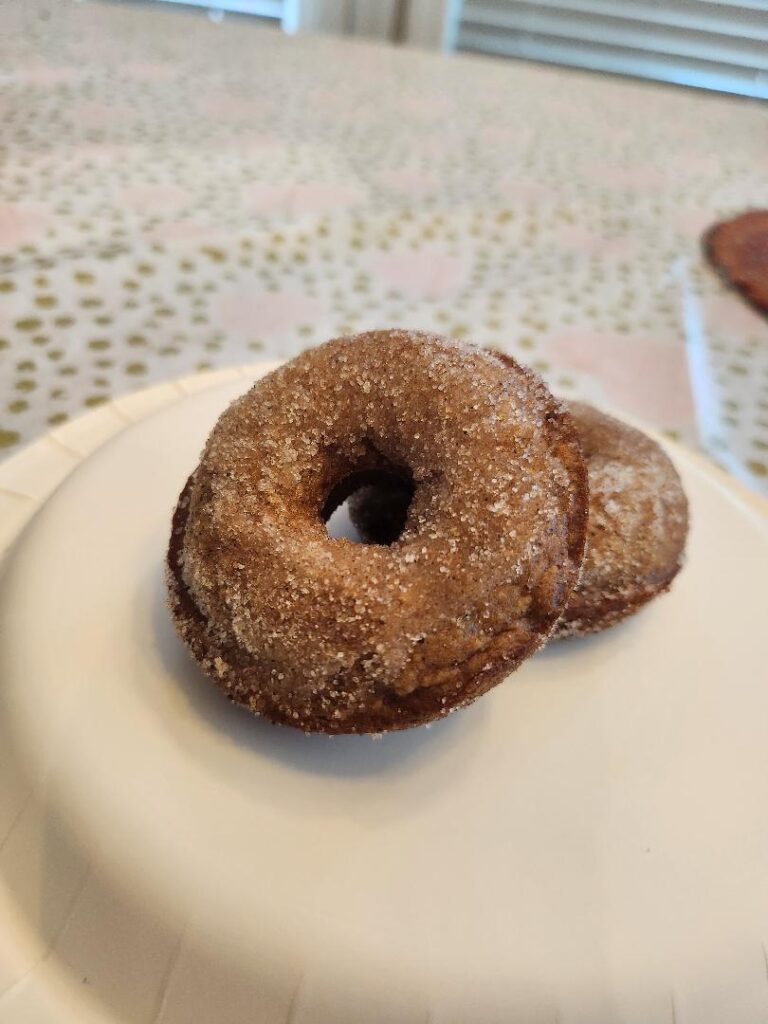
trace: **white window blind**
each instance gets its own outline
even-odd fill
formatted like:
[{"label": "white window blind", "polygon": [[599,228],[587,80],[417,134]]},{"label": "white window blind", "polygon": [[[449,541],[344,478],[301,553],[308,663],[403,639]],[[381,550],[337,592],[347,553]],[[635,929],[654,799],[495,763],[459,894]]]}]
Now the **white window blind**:
[{"label": "white window blind", "polygon": [[464,0],[460,7],[456,27],[456,48],[615,72],[768,99],[768,0],[548,0]]}]

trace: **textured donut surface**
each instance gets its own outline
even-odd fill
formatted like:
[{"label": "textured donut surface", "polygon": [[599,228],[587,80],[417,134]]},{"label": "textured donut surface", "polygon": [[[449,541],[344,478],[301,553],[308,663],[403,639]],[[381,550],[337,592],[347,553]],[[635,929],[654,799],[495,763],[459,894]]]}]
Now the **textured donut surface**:
[{"label": "textured donut surface", "polygon": [[568,407],[576,424],[588,470],[590,498],[589,503],[587,546],[581,578],[553,635],[562,636],[600,631],[626,618],[669,587],[682,566],[688,527],[688,504],[680,478],[671,460],[657,443],[642,432],[584,403],[570,402]]},{"label": "textured donut surface", "polygon": [[[586,472],[572,420],[535,374],[478,349],[419,332],[383,331],[335,340],[308,351],[261,380],[221,416],[176,508],[168,559],[171,608],[177,628],[201,667],[233,700],[274,721],[316,732],[379,732],[422,724],[474,700],[515,668],[544,641],[563,612],[580,570],[586,533]],[[414,492],[402,534],[389,546],[369,546],[329,537],[325,524],[328,514],[363,481],[382,473],[407,482]]]}]

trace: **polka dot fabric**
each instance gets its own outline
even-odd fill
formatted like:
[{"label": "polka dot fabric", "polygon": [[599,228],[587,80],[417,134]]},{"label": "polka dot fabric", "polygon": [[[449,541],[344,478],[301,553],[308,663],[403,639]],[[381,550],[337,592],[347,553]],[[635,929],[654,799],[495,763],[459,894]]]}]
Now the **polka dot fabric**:
[{"label": "polka dot fabric", "polygon": [[744,208],[767,205],[765,112],[755,103],[527,64],[435,55],[322,37],[288,38],[240,17],[213,24],[200,14],[153,6],[13,0],[2,5],[0,127],[4,148],[0,162],[0,455],[112,396],[163,379],[265,357],[284,358],[335,335],[391,325],[427,329],[497,347],[536,367],[560,393],[612,406],[705,450],[757,489],[768,493],[768,323],[726,288],[701,259],[698,240],[708,225]]}]

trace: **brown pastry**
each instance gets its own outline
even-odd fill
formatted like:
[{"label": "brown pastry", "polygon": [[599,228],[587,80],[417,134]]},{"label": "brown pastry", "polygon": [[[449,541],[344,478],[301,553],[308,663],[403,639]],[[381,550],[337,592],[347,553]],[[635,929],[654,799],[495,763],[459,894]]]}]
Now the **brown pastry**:
[{"label": "brown pastry", "polygon": [[[676,469],[659,445],[641,432],[585,404],[573,402],[568,405],[577,427],[587,465],[590,489],[587,546],[581,578],[553,635],[559,637],[600,631],[632,614],[654,597],[668,589],[681,566],[688,527],[687,501]],[[348,499],[350,516],[366,542],[381,543],[389,525],[403,515],[408,496],[400,487],[387,482],[362,488]]]},{"label": "brown pastry", "polygon": [[[586,533],[587,475],[571,419],[535,374],[483,351],[420,332],[384,331],[335,340],[305,353],[263,379],[221,416],[179,501],[174,518],[168,560],[170,603],[177,629],[201,667],[233,700],[276,722],[322,733],[379,732],[422,724],[469,703],[500,681],[541,645],[562,613],[580,570]],[[347,494],[383,474],[408,482],[414,491],[402,533],[390,546],[368,546],[329,537],[324,522]]]},{"label": "brown pastry", "polygon": [[745,298],[762,312],[768,312],[768,210],[750,210],[731,219],[715,225],[704,235],[703,246],[706,256],[725,281],[742,294]]},{"label": "brown pastry", "polygon": [[656,442],[638,430],[585,404],[572,402],[568,406],[578,430],[587,465],[590,490],[587,547],[581,578],[553,635],[564,636],[599,631],[626,618],[669,587],[682,566],[688,527],[688,503],[678,474],[670,459]]}]

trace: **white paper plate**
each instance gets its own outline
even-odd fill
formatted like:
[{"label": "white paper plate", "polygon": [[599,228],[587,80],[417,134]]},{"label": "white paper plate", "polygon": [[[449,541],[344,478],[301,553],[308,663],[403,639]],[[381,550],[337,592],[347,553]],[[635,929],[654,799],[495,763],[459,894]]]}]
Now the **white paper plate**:
[{"label": "white paper plate", "polygon": [[[693,507],[688,564],[671,593],[633,620],[599,637],[553,645],[471,709],[433,727],[385,737],[312,738],[261,723],[229,704],[199,676],[173,634],[164,606],[161,567],[172,505],[217,414],[243,387],[242,373],[231,383],[188,397],[118,433],[72,472],[13,547],[0,588],[0,1019],[15,1024],[286,1024],[621,1024],[755,1024],[766,1016],[768,911],[768,680],[763,641],[768,532],[765,520],[695,456],[673,449]],[[33,465],[18,466],[0,480],[8,502],[46,493]],[[51,441],[73,466],[93,434],[74,424]],[[102,437],[123,425],[110,409],[101,419]]]}]

